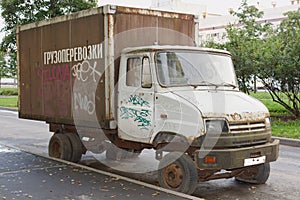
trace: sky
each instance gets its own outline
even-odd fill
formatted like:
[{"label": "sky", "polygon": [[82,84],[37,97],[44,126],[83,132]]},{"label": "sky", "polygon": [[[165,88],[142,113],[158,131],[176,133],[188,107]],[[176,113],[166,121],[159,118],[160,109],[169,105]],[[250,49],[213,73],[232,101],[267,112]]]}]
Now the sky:
[{"label": "sky", "polygon": [[[219,14],[228,14],[229,7],[235,10],[237,10],[240,5],[242,1],[243,0],[182,0],[182,2],[189,3],[195,3],[203,5],[206,10],[206,12],[210,13]],[[248,4],[253,5],[258,5],[262,8],[271,8],[272,6],[272,2],[276,2],[276,7],[284,6],[287,5],[291,5],[291,0],[248,0]],[[99,0],[99,2],[117,3],[127,4],[131,5],[136,6],[150,7],[151,5],[152,0]],[[0,18],[0,30],[3,28],[3,19]],[[4,33],[0,31],[0,39],[2,39]]]},{"label": "sky", "polygon": [[[228,14],[229,7],[230,8],[234,9],[232,10],[237,10],[241,4],[242,0],[192,0],[184,0],[182,1],[189,2],[196,2],[200,4],[206,5],[206,11],[210,13],[223,14]],[[287,5],[291,5],[291,1],[289,0],[249,0],[247,1],[249,5],[258,5],[262,8],[272,8],[272,2],[276,2],[276,7],[286,6]]]},{"label": "sky", "polygon": [[[228,14],[228,12],[229,8],[233,8],[235,11],[239,7],[242,1],[243,0],[181,0],[182,2],[189,3],[195,3],[200,4],[206,7],[206,11],[211,13],[222,14]],[[260,7],[265,8],[271,8],[272,6],[272,2],[276,2],[276,6],[278,7],[287,5],[291,5],[291,0],[248,0],[247,2],[251,5],[260,5]],[[129,3],[129,4],[137,6],[137,5],[146,6],[150,6],[152,1],[153,0],[99,0],[99,2],[112,2],[110,3],[120,2],[123,4]],[[164,1],[166,0],[161,0]]]}]

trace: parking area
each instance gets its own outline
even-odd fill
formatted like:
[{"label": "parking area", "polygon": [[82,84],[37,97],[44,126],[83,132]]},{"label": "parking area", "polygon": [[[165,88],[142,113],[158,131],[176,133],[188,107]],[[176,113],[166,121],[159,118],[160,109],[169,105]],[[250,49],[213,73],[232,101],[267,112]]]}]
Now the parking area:
[{"label": "parking area", "polygon": [[9,199],[76,199],[80,200],[99,199],[141,199],[145,200],[150,199],[168,199],[172,200],[187,199],[195,199],[197,198],[183,194],[169,193],[165,190],[154,186],[150,188],[142,183],[140,185],[137,180],[136,182],[117,175],[102,174],[74,164],[61,162],[36,155],[12,148],[0,145],[0,199],[4,200]]}]

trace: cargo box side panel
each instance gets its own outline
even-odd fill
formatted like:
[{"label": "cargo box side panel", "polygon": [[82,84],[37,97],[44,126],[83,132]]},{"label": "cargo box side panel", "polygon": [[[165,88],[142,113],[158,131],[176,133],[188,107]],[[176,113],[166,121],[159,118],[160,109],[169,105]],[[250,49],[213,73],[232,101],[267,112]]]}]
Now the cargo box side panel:
[{"label": "cargo box side panel", "polygon": [[[103,126],[105,119],[105,69],[104,34],[104,17],[102,13],[95,15],[77,19],[72,21],[71,26],[71,42],[73,47],[77,48],[77,53],[76,59],[71,63],[71,72],[73,81],[72,96],[73,98],[72,107],[74,114],[76,125],[94,127]],[[80,48],[82,48],[82,56],[78,55],[81,51]],[[87,55],[84,54],[87,48]]]},{"label": "cargo box side panel", "polygon": [[18,48],[19,64],[18,68],[19,72],[19,93],[20,91],[19,98],[19,107],[19,116],[24,118],[28,118],[32,117],[32,111],[31,107],[32,103],[31,98],[31,92],[32,88],[31,81],[31,69],[32,63],[30,58],[35,48],[38,48],[38,45],[35,44],[35,41],[32,41],[32,36],[38,34],[36,34],[37,30],[35,29],[36,30],[24,31],[19,33],[18,36]]},{"label": "cargo box side panel", "polygon": [[42,79],[42,90],[41,92],[43,101],[44,111],[44,115],[47,121],[61,121],[61,119],[69,121],[71,116],[70,109],[70,94],[71,96],[70,83],[71,79],[70,74],[70,68],[69,64],[67,60],[68,59],[66,54],[63,50],[69,48],[69,21],[42,26],[41,28],[42,36],[41,51],[39,52],[43,59],[42,65],[40,71],[42,71],[42,76],[36,78]]},{"label": "cargo box side panel", "polygon": [[158,44],[167,45],[178,45],[195,46],[195,25],[193,20],[189,20],[177,18],[173,19],[174,18],[159,18],[158,23],[158,27],[162,29],[160,30],[159,28],[158,37]]},{"label": "cargo box side panel", "polygon": [[193,15],[175,14],[159,11],[151,12],[150,10],[132,9],[125,9],[121,7],[117,10],[115,17],[115,25],[114,29],[115,37],[115,55],[117,58],[120,54],[121,50],[127,47],[133,47],[151,45],[157,44],[162,45],[178,45],[195,46],[195,24]]},{"label": "cargo box side panel", "polygon": [[48,24],[38,27],[27,29],[19,32],[19,40],[20,86],[20,117],[29,119],[42,120],[49,123],[70,124],[74,124],[74,115],[79,116],[86,126],[97,125],[103,122],[105,115],[104,110],[105,106],[104,95],[104,55],[104,30],[103,14],[95,14],[82,17],[73,16],[71,19]]}]

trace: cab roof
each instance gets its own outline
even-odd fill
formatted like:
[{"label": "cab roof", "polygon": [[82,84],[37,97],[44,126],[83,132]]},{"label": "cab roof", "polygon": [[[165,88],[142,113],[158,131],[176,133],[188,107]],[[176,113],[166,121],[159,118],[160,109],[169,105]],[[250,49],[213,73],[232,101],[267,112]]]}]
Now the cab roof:
[{"label": "cab roof", "polygon": [[154,51],[171,50],[181,50],[194,51],[198,51],[210,53],[217,53],[231,55],[231,53],[227,51],[218,49],[208,48],[197,47],[189,46],[182,46],[164,45],[152,45],[150,46],[134,47],[130,47],[123,49],[122,54],[128,54],[133,53]]}]

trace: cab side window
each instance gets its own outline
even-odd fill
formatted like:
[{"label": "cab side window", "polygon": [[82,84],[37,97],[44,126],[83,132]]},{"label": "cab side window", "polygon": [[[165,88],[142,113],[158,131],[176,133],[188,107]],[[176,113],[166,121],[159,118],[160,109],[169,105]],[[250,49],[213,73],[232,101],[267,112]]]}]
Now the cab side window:
[{"label": "cab side window", "polygon": [[150,68],[150,61],[148,57],[143,57],[142,64],[142,87],[145,88],[151,88],[152,86],[152,80]]},{"label": "cab side window", "polygon": [[126,84],[127,86],[138,87],[141,85],[141,80],[142,64],[142,60],[139,58],[129,58],[127,61],[127,69],[126,80]]}]

